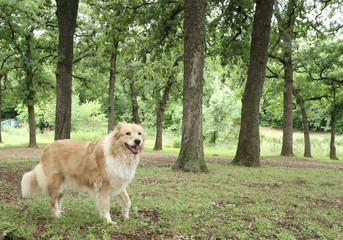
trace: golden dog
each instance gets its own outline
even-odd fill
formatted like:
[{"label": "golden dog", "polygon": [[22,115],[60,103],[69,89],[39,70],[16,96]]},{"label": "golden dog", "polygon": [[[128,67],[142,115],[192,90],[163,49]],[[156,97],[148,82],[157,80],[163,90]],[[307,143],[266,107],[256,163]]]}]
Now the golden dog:
[{"label": "golden dog", "polygon": [[106,222],[112,224],[116,224],[112,220],[110,214],[110,196],[116,197],[122,209],[122,214],[125,219],[129,219],[129,210],[131,206],[131,202],[126,189],[128,185],[132,180],[135,174],[135,171],[140,159],[140,154],[143,149],[144,141],[144,132],[141,126],[122,122],[117,125],[115,130],[106,137],[95,142],[68,140],[62,140],[56,141],[44,149],[41,156],[40,162],[34,169],[23,176],[21,184],[23,197],[33,197],[41,193],[47,194],[50,198],[53,211],[56,217],[61,217],[63,196],[68,189],[92,193],[96,197],[96,202],[100,217]]}]

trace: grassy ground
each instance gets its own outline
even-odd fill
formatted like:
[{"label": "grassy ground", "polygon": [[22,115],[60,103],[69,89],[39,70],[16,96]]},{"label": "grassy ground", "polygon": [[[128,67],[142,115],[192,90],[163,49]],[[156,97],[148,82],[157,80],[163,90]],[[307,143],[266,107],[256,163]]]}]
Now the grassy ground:
[{"label": "grassy ground", "polygon": [[[129,221],[123,221],[115,202],[111,203],[113,219],[118,222],[118,226],[107,226],[98,217],[93,198],[85,194],[71,192],[67,194],[64,203],[64,213],[62,218],[57,219],[52,216],[48,199],[43,196],[36,199],[20,199],[20,183],[23,173],[32,169],[38,162],[39,150],[34,150],[34,154],[17,154],[19,150],[13,147],[13,154],[7,153],[12,149],[0,150],[0,239],[286,239],[343,239],[343,187],[342,168],[326,169],[325,165],[336,161],[327,161],[327,134],[313,134],[312,139],[314,156],[320,156],[310,162],[322,162],[321,168],[309,168],[304,165],[299,168],[272,166],[275,159],[268,157],[262,160],[270,162],[260,168],[246,168],[229,165],[225,163],[208,163],[210,174],[195,174],[172,171],[169,166],[170,160],[176,157],[180,149],[174,147],[175,138],[167,138],[165,150],[156,153],[152,151],[153,139],[148,137],[145,161],[154,158],[153,164],[141,164],[134,179],[128,189],[132,202],[132,207]],[[279,155],[281,147],[281,132],[267,130],[261,132],[262,155]],[[216,147],[208,146],[205,151],[205,156],[219,155],[218,159],[234,155],[235,145],[231,144],[225,148],[223,143]],[[27,136],[20,132],[2,134],[6,143],[1,146],[6,147],[18,144],[18,139],[22,139],[26,146]],[[301,133],[295,133],[295,154],[302,155]],[[38,136],[39,142],[43,144],[51,142],[53,138],[50,132]],[[338,136],[338,156],[343,156],[343,150],[341,144],[343,137]],[[97,138],[96,134],[91,136],[79,133],[75,137],[80,139]],[[290,163],[299,159],[280,158],[276,161],[286,161]]]},{"label": "grassy ground", "polygon": [[264,166],[260,168],[246,168],[222,164],[208,164],[210,174],[195,174],[173,171],[167,167],[140,167],[133,182],[129,186],[128,191],[132,199],[132,207],[129,220],[125,222],[119,214],[119,210],[113,201],[111,213],[118,226],[108,226],[99,219],[93,199],[84,193],[68,193],[64,202],[64,213],[62,218],[57,219],[52,216],[48,199],[43,196],[36,199],[20,199],[20,182],[22,174],[32,168],[38,162],[31,160],[10,160],[0,162],[0,237],[6,235],[7,239],[178,239],[186,236],[190,239],[343,239],[342,229],[343,225],[343,181],[341,169],[330,169],[290,168]]}]

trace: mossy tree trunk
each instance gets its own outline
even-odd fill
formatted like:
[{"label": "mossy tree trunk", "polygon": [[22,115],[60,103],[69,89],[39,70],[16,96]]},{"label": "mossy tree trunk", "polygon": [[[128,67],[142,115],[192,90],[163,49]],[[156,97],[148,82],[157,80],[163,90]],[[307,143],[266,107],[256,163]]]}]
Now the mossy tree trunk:
[{"label": "mossy tree trunk", "polygon": [[205,24],[205,0],[185,0],[184,5],[184,72],[183,95],[183,108],[182,131],[181,149],[177,160],[172,169],[180,169],[187,172],[209,172],[204,159],[203,142],[202,113],[203,76],[204,60]]}]

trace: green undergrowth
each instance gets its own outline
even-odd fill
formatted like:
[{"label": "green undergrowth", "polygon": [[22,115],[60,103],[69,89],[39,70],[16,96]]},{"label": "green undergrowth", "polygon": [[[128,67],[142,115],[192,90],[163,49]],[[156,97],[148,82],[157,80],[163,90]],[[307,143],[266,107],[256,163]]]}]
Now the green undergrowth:
[{"label": "green undergrowth", "polygon": [[65,196],[63,216],[58,220],[52,216],[48,199],[44,196],[34,199],[20,199],[20,181],[22,174],[32,168],[38,162],[34,161],[2,161],[0,165],[0,236],[10,239],[176,239],[176,237],[194,239],[342,239],[343,215],[343,181],[341,169],[331,169],[289,168],[264,166],[260,168],[246,168],[223,164],[207,164],[210,172],[206,174],[197,174],[174,171],[165,167],[138,168],[134,179],[128,189],[132,202],[129,220],[123,220],[119,213],[120,211],[113,200],[111,213],[114,221],[119,223],[115,226],[106,225],[98,218],[94,199],[86,194],[71,192]]}]

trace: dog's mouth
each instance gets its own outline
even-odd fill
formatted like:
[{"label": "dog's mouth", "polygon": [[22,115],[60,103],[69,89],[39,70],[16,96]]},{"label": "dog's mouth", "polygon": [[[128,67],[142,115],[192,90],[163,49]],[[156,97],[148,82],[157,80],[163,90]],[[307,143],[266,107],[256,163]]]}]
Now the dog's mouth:
[{"label": "dog's mouth", "polygon": [[131,146],[126,143],[125,144],[126,148],[130,150],[133,154],[138,154],[139,150],[138,146]]}]

